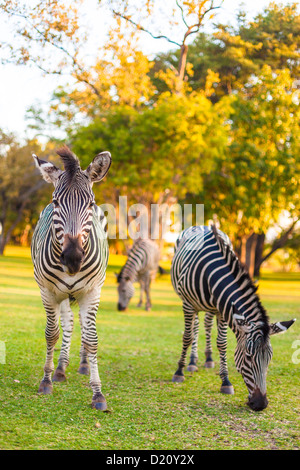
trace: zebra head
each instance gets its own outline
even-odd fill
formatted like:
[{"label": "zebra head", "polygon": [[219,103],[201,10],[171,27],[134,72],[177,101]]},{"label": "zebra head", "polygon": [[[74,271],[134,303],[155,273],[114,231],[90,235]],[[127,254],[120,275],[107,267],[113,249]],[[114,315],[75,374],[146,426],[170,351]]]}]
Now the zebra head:
[{"label": "zebra head", "polygon": [[133,297],[134,293],[135,290],[132,282],[128,276],[124,275],[123,275],[122,271],[117,275],[118,289],[118,304],[117,306],[119,311],[123,311],[126,310],[131,298]]},{"label": "zebra head", "polygon": [[92,223],[93,206],[95,202],[94,194],[92,190],[93,183],[102,180],[109,170],[111,162],[111,156],[109,152],[103,152],[97,155],[85,171],[81,170],[79,160],[70,150],[66,145],[56,152],[61,157],[64,167],[64,172],[51,163],[40,159],[35,155],[33,155],[36,164],[46,182],[53,183],[54,189],[52,202],[54,207],[53,210],[53,221],[55,236],[61,248],[60,260],[64,269],[68,274],[73,275],[80,271],[85,255],[85,247],[89,234]]},{"label": "zebra head", "polygon": [[239,313],[234,313],[233,320],[237,334],[237,345],[235,353],[235,362],[237,370],[242,374],[245,383],[248,389],[249,394],[248,403],[249,407],[255,411],[259,411],[265,409],[268,404],[266,392],[266,381],[267,369],[273,354],[272,347],[270,343],[270,336],[287,330],[296,320],[284,322],[278,322],[274,324],[265,324],[259,321],[255,323],[247,320],[244,316]]}]

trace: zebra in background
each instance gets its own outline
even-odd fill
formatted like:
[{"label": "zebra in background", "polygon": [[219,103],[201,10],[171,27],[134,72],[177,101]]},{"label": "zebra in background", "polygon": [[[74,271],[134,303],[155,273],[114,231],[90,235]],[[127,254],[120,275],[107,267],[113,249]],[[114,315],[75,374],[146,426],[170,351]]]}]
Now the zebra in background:
[{"label": "zebra in background", "polygon": [[133,283],[137,281],[140,283],[140,299],[137,307],[142,307],[144,292],[146,296],[145,308],[148,312],[151,308],[150,287],[151,281],[156,275],[159,268],[159,264],[160,254],[158,246],[152,240],[146,239],[139,239],[134,242],[133,246],[128,255],[128,258],[120,273],[117,275],[118,289],[118,304],[117,306],[119,311],[124,311],[127,307],[134,293],[134,288]]},{"label": "zebra in background", "polygon": [[[266,311],[261,304],[254,285],[248,274],[239,261],[232,248],[227,236],[213,226],[211,227],[192,227],[182,232],[176,244],[171,269],[171,278],[174,289],[182,300],[185,325],[182,352],[178,364],[178,368],[173,377],[173,382],[182,382],[184,378],[183,370],[186,364],[187,349],[193,342],[192,358],[189,366],[196,366],[197,353],[194,335],[197,335],[198,312],[202,310],[217,315],[218,323],[218,347],[221,354],[220,360],[221,364],[220,370],[222,382],[221,392],[229,393],[232,386],[228,378],[228,373],[226,361],[226,337],[227,325],[231,328],[237,338],[237,345],[234,358],[237,370],[241,373],[249,393],[248,404],[252,410],[258,411],[266,408],[268,403],[266,393],[266,376],[268,365],[272,356],[272,350],[270,342],[270,335],[285,331],[293,324],[294,320],[270,324]],[[212,325],[212,316],[210,320]]]},{"label": "zebra in background", "polygon": [[33,236],[31,250],[34,267],[34,275],[40,289],[42,301],[47,315],[45,335],[47,346],[46,362],[44,368],[44,376],[39,387],[39,393],[47,394],[52,393],[52,373],[54,369],[53,356],[55,345],[59,337],[59,315],[63,332],[62,345],[58,365],[53,377],[53,381],[64,381],[66,368],[69,362],[70,343],[73,326],[73,315],[69,301],[78,301],[81,330],[80,373],[90,374],[90,384],[93,392],[92,407],[102,410],[107,409],[106,400],[102,393],[97,361],[98,338],[96,328],[96,315],[99,305],[101,289],[105,279],[108,259],[108,244],[103,225],[105,221],[100,210],[96,205],[92,188],[93,183],[100,181],[106,176],[111,164],[110,152],[103,152],[97,155],[85,171],[81,171],[79,159],[65,146],[57,151],[64,165],[64,171],[34,155],[35,163],[45,180],[55,186],[52,202],[42,212]]}]

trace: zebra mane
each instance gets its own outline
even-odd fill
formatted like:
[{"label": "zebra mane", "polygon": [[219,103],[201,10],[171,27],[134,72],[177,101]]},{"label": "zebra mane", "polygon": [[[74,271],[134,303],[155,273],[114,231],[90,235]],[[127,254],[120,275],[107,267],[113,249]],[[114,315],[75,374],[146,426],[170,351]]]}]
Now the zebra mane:
[{"label": "zebra mane", "polygon": [[215,224],[210,226],[215,237],[220,249],[223,254],[224,258],[230,267],[234,267],[233,271],[233,275],[235,278],[238,285],[242,288],[244,292],[248,292],[254,303],[260,313],[260,320],[263,324],[261,327],[264,339],[266,339],[269,332],[269,319],[266,311],[261,302],[257,292],[258,287],[254,283],[249,274],[245,266],[241,262],[233,250],[220,236],[217,231]]},{"label": "zebra mane", "polygon": [[67,184],[70,185],[74,180],[76,176],[77,172],[80,168],[80,163],[78,159],[74,153],[65,145],[64,146],[57,150],[56,152],[60,157],[63,163],[65,172],[67,176]]}]

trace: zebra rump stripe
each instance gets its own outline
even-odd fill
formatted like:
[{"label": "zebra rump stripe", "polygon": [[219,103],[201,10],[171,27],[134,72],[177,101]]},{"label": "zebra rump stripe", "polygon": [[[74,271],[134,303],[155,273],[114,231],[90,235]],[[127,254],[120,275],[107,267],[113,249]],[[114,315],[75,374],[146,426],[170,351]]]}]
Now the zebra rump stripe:
[{"label": "zebra rump stripe", "polygon": [[263,409],[267,406],[266,389],[266,376],[267,368],[272,356],[272,350],[269,338],[271,334],[275,334],[281,329],[279,325],[285,330],[291,326],[294,321],[271,324],[257,294],[257,288],[253,283],[247,272],[237,258],[227,235],[213,227],[198,226],[189,228],[181,233],[175,245],[175,252],[171,269],[171,278],[174,289],[182,300],[185,324],[182,353],[178,363],[178,368],[173,377],[173,382],[182,382],[184,378],[183,369],[186,364],[186,356],[188,347],[192,345],[191,359],[188,369],[193,371],[197,369],[196,363],[198,358],[197,348],[198,328],[198,311],[207,312],[205,318],[206,342],[206,357],[208,363],[212,363],[210,338],[213,315],[217,316],[218,333],[217,344],[220,354],[220,374],[222,381],[221,391],[225,393],[233,393],[233,388],[229,380],[226,357],[227,337],[227,326],[231,328],[237,338],[237,345],[235,353],[235,362],[237,369],[242,375],[249,392],[249,406],[256,411]]}]

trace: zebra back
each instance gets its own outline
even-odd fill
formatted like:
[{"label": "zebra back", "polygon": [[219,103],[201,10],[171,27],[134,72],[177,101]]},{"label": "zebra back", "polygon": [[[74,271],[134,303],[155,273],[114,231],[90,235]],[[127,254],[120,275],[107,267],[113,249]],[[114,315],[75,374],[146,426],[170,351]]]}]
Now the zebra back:
[{"label": "zebra back", "polygon": [[149,271],[152,278],[154,278],[158,270],[158,266],[160,255],[159,249],[155,242],[151,240],[147,239],[137,239],[134,243],[130,251],[129,251],[127,260],[125,264],[122,268],[118,276],[118,282],[120,282],[123,277],[127,276],[133,281],[135,281],[138,275],[144,272]]}]

